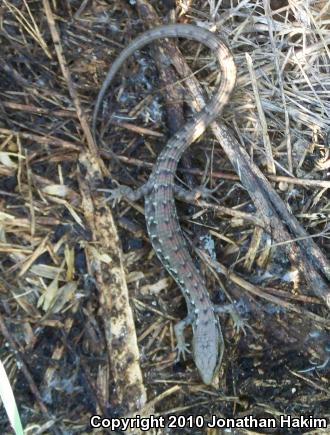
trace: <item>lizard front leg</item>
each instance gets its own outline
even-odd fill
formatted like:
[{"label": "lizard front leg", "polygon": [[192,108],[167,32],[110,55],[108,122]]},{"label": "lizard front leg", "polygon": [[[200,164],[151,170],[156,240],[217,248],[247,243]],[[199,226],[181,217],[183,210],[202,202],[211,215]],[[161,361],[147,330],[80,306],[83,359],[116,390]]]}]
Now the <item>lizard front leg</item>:
[{"label": "lizard front leg", "polygon": [[177,353],[177,361],[179,360],[181,356],[185,361],[185,354],[190,352],[184,336],[184,329],[188,326],[192,324],[192,316],[188,315],[187,317],[179,322],[175,325],[174,330],[176,338],[177,343],[176,347]]}]

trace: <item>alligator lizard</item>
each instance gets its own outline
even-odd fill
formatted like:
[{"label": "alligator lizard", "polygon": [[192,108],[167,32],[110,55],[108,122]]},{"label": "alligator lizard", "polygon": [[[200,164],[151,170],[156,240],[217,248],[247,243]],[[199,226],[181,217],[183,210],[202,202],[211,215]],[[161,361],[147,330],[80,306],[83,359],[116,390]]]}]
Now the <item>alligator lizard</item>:
[{"label": "alligator lizard", "polygon": [[235,84],[236,74],[236,68],[230,50],[216,35],[202,28],[186,24],[175,24],[157,27],[140,35],[125,48],[111,66],[96,100],[92,124],[92,130],[95,139],[95,129],[97,116],[106,91],[124,61],[136,51],[153,41],[162,38],[182,37],[202,43],[212,50],[218,61],[221,73],[220,83],[215,93],[207,105],[188,122],[169,140],[158,157],[153,170],[146,184],[134,191],[129,187],[121,186],[111,192],[111,197],[114,201],[119,200],[123,197],[134,201],[144,196],[145,206],[145,216],[148,233],[153,247],[162,263],[177,283],[181,290],[187,305],[187,317],[175,326],[175,330],[179,355],[187,350],[183,333],[185,327],[191,323],[193,332],[193,358],[202,379],[206,385],[211,383],[220,366],[224,349],[224,342],[216,310],[210,298],[203,279],[194,264],[184,239],[177,215],[174,198],[179,189],[174,183],[174,179],[178,163],[183,153],[205,130],[210,123],[218,116],[228,101]]}]

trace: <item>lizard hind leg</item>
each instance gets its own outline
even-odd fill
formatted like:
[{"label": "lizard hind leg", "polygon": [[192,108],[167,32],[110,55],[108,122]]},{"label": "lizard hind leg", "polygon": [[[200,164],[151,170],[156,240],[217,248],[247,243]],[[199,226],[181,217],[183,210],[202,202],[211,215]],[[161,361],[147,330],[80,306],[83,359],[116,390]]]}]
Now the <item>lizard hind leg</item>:
[{"label": "lizard hind leg", "polygon": [[218,203],[217,199],[213,195],[223,184],[223,179],[213,188],[208,188],[206,187],[209,182],[210,178],[208,175],[210,164],[210,159],[205,152],[206,158],[206,162],[205,167],[203,172],[201,184],[195,188],[188,190],[180,186],[174,185],[174,191],[176,198],[180,199],[187,202],[194,202],[200,198],[204,199],[213,198]]},{"label": "lizard hind leg", "polygon": [[105,200],[111,202],[113,206],[118,205],[123,198],[129,201],[135,202],[145,196],[152,190],[152,186],[148,179],[148,182],[144,184],[135,190],[128,186],[121,185],[115,180],[117,187],[112,189],[97,189],[104,192],[109,193],[109,197]]},{"label": "lizard hind leg", "polygon": [[203,184],[191,190],[188,190],[180,186],[176,185],[174,185],[174,193],[176,198],[185,202],[192,203],[196,202],[199,198],[206,199],[207,199],[211,197],[216,201],[217,201],[215,197],[214,198],[212,194],[219,189],[223,183],[222,180],[216,187],[212,189],[206,188],[205,184]]}]

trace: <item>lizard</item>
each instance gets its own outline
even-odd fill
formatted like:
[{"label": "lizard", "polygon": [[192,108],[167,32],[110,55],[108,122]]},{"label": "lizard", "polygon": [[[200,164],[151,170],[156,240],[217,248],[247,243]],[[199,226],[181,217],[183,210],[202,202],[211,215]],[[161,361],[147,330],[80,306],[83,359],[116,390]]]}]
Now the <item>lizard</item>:
[{"label": "lizard", "polygon": [[110,192],[110,199],[115,202],[125,198],[134,202],[144,196],[146,226],[151,243],[158,257],[180,288],[187,306],[187,317],[175,325],[175,332],[179,357],[189,351],[184,338],[184,328],[190,324],[193,330],[192,349],[192,356],[201,378],[206,385],[211,384],[220,367],[224,351],[224,341],[217,312],[232,310],[231,306],[215,307],[210,298],[204,281],[194,263],[187,246],[180,226],[175,205],[175,197],[184,195],[185,190],[174,184],[174,180],[179,160],[186,149],[203,134],[207,127],[220,114],[227,103],[234,88],[236,79],[236,67],[230,50],[220,38],[206,29],[191,24],[172,24],[157,27],[142,33],[125,48],[111,65],[97,97],[92,118],[92,132],[95,140],[96,136],[96,123],[99,111],[106,92],[124,61],[137,50],[154,41],[163,38],[181,37],[204,44],[213,52],[219,64],[221,75],[220,83],[207,105],[170,138],[158,157],[148,181],[136,191],[127,186],[120,186]]}]

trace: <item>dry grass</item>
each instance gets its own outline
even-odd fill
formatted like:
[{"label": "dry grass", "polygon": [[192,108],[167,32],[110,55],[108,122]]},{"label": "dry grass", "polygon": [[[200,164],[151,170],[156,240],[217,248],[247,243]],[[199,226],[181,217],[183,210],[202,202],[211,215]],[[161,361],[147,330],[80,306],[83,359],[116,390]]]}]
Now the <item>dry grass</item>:
[{"label": "dry grass", "polygon": [[[236,89],[221,121],[223,128],[229,127],[248,153],[256,188],[249,190],[240,154],[220,147],[211,130],[192,146],[178,173],[186,185],[200,185],[207,160],[211,188],[222,182],[212,201],[187,205],[177,202],[181,222],[207,281],[213,301],[235,300],[247,322],[246,335],[236,332],[230,319],[221,319],[227,347],[219,379],[212,388],[201,385],[192,359],[175,364],[174,323],[185,315],[184,301],[178,289],[154,255],[145,230],[142,204],[122,203],[112,211],[105,202],[102,190],[114,186],[114,181],[136,187],[145,182],[158,153],[169,134],[166,124],[173,130],[173,115],[165,98],[171,93],[167,83],[158,83],[156,50],[137,54],[126,66],[110,91],[98,125],[100,136],[96,144],[91,134],[90,119],[94,102],[109,65],[132,38],[149,26],[150,15],[142,13],[149,3],[139,0],[135,6],[121,0],[80,2],[16,1],[4,0],[0,8],[1,25],[0,186],[0,324],[1,360],[6,368],[27,433],[82,433],[89,430],[89,415],[122,416],[138,412],[144,415],[178,413],[241,417],[245,415],[277,417],[281,414],[329,416],[329,366],[321,367],[330,357],[328,306],[329,208],[330,54],[330,7],[328,1],[210,1],[177,1],[176,21],[194,23],[217,31],[230,45],[239,71]],[[180,41],[179,47],[196,75],[187,83],[175,75],[176,102],[172,105],[176,122],[197,102],[190,94],[195,76],[210,94],[217,81],[217,71],[209,53],[191,42]],[[273,187],[298,221],[298,228],[277,205],[275,196],[269,193]],[[272,185],[260,181],[251,161],[261,169]],[[157,10],[161,22],[168,22],[169,11],[164,6]],[[1,415],[0,433],[8,433],[9,427],[4,411]],[[267,206],[274,214],[268,217],[262,213]]]}]

